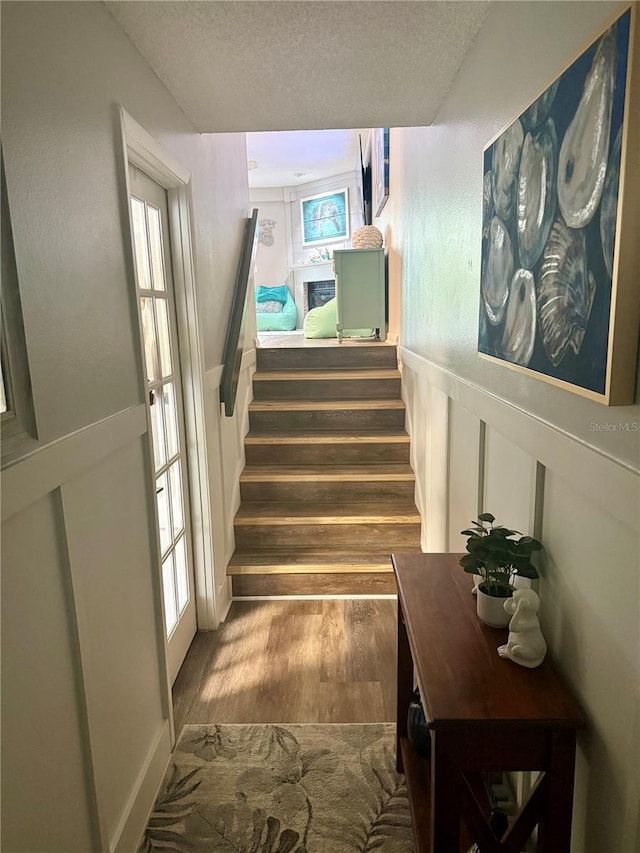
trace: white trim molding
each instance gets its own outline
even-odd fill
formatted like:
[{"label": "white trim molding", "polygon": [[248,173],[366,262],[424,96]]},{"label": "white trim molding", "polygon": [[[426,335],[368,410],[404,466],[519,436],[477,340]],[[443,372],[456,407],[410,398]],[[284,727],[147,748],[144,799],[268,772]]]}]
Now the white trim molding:
[{"label": "white trim molding", "polygon": [[40,446],[33,452],[7,467],[2,474],[2,523],[39,499],[93,466],[104,458],[147,432],[146,412],[144,405],[137,405],[81,429],[44,446]]},{"label": "white trim molding", "polygon": [[[506,401],[439,366],[406,348],[400,347],[400,354],[403,366],[422,378],[471,412],[482,421],[506,436],[545,468],[552,470],[597,505],[631,529],[640,530],[640,515],[638,511],[640,496],[640,475],[614,459],[534,415]],[[404,371],[402,383],[412,382]]]},{"label": "white trim molding", "polygon": [[137,779],[134,789],[125,809],[122,820],[115,834],[115,839],[109,846],[110,853],[130,853],[138,848],[148,819],[163,779],[171,754],[171,735],[169,722],[165,721],[159,730]]},{"label": "white trim molding", "polygon": [[132,162],[167,190],[171,232],[171,243],[178,328],[183,372],[183,387],[187,440],[198,626],[204,630],[217,628],[216,613],[210,484],[208,474],[204,390],[204,365],[197,308],[196,277],[192,250],[191,197],[190,174],[167,154],[160,145],[124,108],[120,107],[127,199],[129,195],[127,163]]},{"label": "white trim molding", "polygon": [[181,185],[186,186],[190,181],[190,174],[162,148],[155,138],[144,129],[124,108],[120,107],[121,124],[126,146],[128,161],[139,167],[155,181],[167,189],[173,188]]}]

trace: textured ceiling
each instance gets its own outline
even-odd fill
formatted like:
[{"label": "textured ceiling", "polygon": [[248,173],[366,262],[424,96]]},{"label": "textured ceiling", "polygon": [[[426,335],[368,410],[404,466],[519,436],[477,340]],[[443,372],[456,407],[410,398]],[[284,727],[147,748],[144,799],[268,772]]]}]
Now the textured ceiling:
[{"label": "textured ceiling", "polygon": [[106,2],[107,7],[200,132],[279,130],[415,125],[431,123],[485,17],[489,3],[482,0],[423,2],[372,0],[368,2],[341,2],[337,0],[265,0],[236,2],[150,2]]},{"label": "textured ceiling", "polygon": [[366,130],[304,130],[300,131],[254,132],[247,133],[247,156],[249,161],[254,160],[257,165],[249,174],[249,187],[272,187],[295,186],[353,170],[359,162],[359,134],[365,139]]}]

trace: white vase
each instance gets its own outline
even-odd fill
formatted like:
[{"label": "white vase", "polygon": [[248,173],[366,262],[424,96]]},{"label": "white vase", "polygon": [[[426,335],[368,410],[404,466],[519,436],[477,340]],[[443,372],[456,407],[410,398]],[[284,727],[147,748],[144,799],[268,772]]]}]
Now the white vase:
[{"label": "white vase", "polygon": [[479,618],[486,624],[492,627],[507,627],[510,621],[511,615],[504,610],[504,602],[509,599],[502,597],[498,598],[487,594],[479,587],[477,589],[477,613]]}]

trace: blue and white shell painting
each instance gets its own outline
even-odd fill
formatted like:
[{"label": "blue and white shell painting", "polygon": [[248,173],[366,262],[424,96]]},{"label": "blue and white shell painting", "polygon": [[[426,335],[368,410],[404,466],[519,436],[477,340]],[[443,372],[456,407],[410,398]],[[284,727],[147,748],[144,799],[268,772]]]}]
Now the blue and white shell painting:
[{"label": "blue and white shell painting", "polygon": [[621,127],[611,149],[600,209],[600,231],[603,254],[609,277],[613,277],[614,244],[615,240],[618,196],[618,190],[620,178],[621,146],[622,132]]},{"label": "blue and white shell painting", "polygon": [[479,352],[598,394],[605,394],[622,146],[631,13],[628,9],[484,151],[482,247]]},{"label": "blue and white shell painting", "polygon": [[558,153],[557,136],[553,119],[549,118],[539,132],[527,133],[524,141],[518,178],[517,235],[521,262],[525,268],[532,269],[541,255],[553,222],[556,204],[555,188],[556,180],[556,165]]}]

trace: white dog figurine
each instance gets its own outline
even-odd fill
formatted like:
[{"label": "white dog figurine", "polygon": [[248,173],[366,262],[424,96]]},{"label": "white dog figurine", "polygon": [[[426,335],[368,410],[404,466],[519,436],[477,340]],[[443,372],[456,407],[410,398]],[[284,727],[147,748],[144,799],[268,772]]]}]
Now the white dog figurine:
[{"label": "white dog figurine", "polygon": [[541,664],[546,654],[547,646],[540,629],[537,613],[539,608],[539,597],[532,589],[522,588],[516,590],[511,598],[507,599],[503,605],[506,612],[512,614],[509,626],[508,642],[497,649],[499,656],[508,658],[521,665],[530,668],[535,668]]}]

